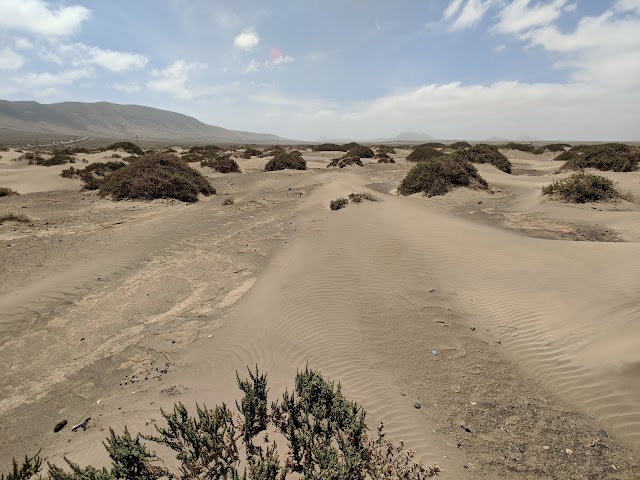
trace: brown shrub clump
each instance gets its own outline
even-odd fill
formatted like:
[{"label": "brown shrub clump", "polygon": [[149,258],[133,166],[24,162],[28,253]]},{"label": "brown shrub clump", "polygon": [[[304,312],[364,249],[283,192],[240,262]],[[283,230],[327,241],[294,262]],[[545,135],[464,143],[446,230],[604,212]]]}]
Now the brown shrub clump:
[{"label": "brown shrub clump", "polygon": [[349,166],[357,165],[361,167],[364,166],[362,162],[359,157],[348,154],[342,157],[334,159],[327,165],[327,168],[334,167],[343,168]]},{"label": "brown shrub clump", "polygon": [[601,171],[630,172],[637,170],[640,160],[640,151],[627,145],[618,143],[609,143],[605,144],[586,146],[583,148],[575,148],[558,156],[555,160],[567,160],[560,170],[581,170],[587,168],[593,168]]},{"label": "brown shrub clump", "polygon": [[228,155],[223,155],[205,159],[201,163],[201,167],[209,167],[221,173],[240,173],[240,169],[238,163]]},{"label": "brown shrub clump", "polygon": [[347,156],[355,157],[360,158],[374,158],[374,153],[372,149],[368,147],[361,145],[357,145],[350,148],[347,152]]},{"label": "brown shrub clump", "polygon": [[488,163],[493,165],[500,170],[510,174],[512,170],[511,162],[503,154],[499,152],[497,148],[493,146],[485,144],[478,144],[467,149],[456,152],[453,154],[459,159],[468,161],[472,163],[483,164]]},{"label": "brown shrub clump", "polygon": [[415,147],[413,151],[407,156],[406,160],[410,162],[424,162],[443,155],[440,151],[436,150],[434,147],[426,145],[420,145]]},{"label": "brown shrub clump", "polygon": [[303,159],[301,151],[295,150],[288,153],[283,150],[278,150],[272,159],[268,161],[265,167],[265,171],[274,171],[287,169],[302,170],[307,170],[306,161]]},{"label": "brown shrub clump", "polygon": [[560,199],[567,202],[574,203],[603,202],[618,199],[622,199],[633,201],[632,196],[619,191],[611,179],[598,175],[581,172],[577,172],[564,179],[555,181],[551,184],[544,186],[542,190],[542,195],[546,195]]},{"label": "brown shrub clump", "polygon": [[451,156],[441,156],[426,162],[420,162],[413,167],[402,181],[397,191],[402,195],[409,195],[420,192],[429,197],[445,194],[455,188],[462,186],[487,190],[489,185],[478,173],[476,168],[468,161]]},{"label": "brown shrub clump", "polygon": [[28,216],[21,214],[9,213],[11,214],[7,214],[0,217],[0,225],[8,222],[25,223],[29,223],[32,221]]},{"label": "brown shrub clump", "polygon": [[0,187],[0,197],[6,197],[11,196],[18,195],[20,194],[16,191],[6,187]]},{"label": "brown shrub clump", "polygon": [[164,198],[171,198],[186,202],[197,202],[199,194],[207,195],[216,194],[215,190],[201,174],[175,155],[159,153],[144,156],[109,175],[100,188],[101,196],[110,195],[114,200],[137,199],[150,200]]}]

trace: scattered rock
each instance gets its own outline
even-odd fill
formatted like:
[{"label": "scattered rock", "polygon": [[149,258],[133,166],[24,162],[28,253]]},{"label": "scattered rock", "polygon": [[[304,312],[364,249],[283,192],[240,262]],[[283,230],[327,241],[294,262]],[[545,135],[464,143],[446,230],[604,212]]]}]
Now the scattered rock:
[{"label": "scattered rock", "polygon": [[432,356],[437,356],[438,354],[436,350],[432,350]]},{"label": "scattered rock", "polygon": [[475,331],[476,329],[476,327],[471,327],[471,331]]},{"label": "scattered rock", "polygon": [[433,293],[436,292],[436,289],[431,289],[429,292],[429,293]]},{"label": "scattered rock", "polygon": [[67,424],[68,423],[66,419],[57,423],[54,427],[54,433],[57,433],[63,429]]},{"label": "scattered rock", "polygon": [[568,448],[566,448],[565,451],[565,453],[569,454],[567,455],[572,455],[574,453],[573,450],[572,450]]},{"label": "scattered rock", "polygon": [[416,401],[414,404],[414,407],[417,409],[421,409],[422,405],[421,403]]}]

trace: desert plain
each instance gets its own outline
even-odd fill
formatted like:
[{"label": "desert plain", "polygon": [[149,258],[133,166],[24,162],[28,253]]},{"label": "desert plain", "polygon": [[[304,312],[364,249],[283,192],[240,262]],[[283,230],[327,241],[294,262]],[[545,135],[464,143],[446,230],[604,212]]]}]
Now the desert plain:
[{"label": "desert plain", "polygon": [[[390,165],[363,158],[364,167],[325,168],[336,152],[302,151],[308,170],[263,171],[267,158],[241,159],[231,150],[243,173],[222,174],[194,163],[218,192],[193,203],[165,200],[116,202],[82,189],[82,181],[59,176],[65,166],[29,165],[14,148],[0,153],[0,184],[21,194],[0,199],[0,217],[13,213],[27,216],[29,221],[0,224],[0,430],[0,471],[7,471],[12,459],[41,451],[52,463],[63,464],[63,456],[82,465],[103,465],[109,460],[102,443],[110,430],[152,433],[164,410],[179,401],[192,408],[197,404],[233,403],[239,397],[235,374],[257,365],[267,374],[273,395],[291,387],[296,371],[308,365],[341,384],[344,394],[364,406],[370,429],[383,420],[389,436],[415,450],[419,460],[441,466],[440,478],[615,478],[640,478],[640,204],[628,201],[571,204],[541,196],[541,187],[563,176],[552,152],[537,155],[515,150],[502,150],[514,166],[510,175],[488,164],[476,165],[490,190],[458,188],[442,196],[396,195],[396,189],[412,165],[405,160],[411,148],[399,146]],[[603,172],[623,189],[640,198],[640,172]],[[331,200],[364,191],[378,199],[329,210]],[[114,151],[78,155],[90,163],[109,161]],[[52,428],[63,419],[70,425],[55,434]],[[90,417],[86,430],[69,428]]]}]

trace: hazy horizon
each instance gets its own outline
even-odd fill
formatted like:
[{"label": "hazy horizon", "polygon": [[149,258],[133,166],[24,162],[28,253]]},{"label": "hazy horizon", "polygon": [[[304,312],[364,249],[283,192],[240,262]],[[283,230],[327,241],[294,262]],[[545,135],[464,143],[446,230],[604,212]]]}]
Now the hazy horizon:
[{"label": "hazy horizon", "polygon": [[270,133],[292,139],[346,138],[365,139],[392,137],[406,131],[427,134],[437,138],[481,140],[492,137],[515,139],[527,136],[541,139],[638,141],[640,94],[640,0],[465,0],[406,2],[401,7],[390,3],[356,1],[345,4],[334,1],[317,4],[245,1],[241,3],[160,1],[112,2],[21,0],[0,0],[0,71],[0,98],[48,103],[68,101],[136,104],[183,113],[209,124],[237,130]]}]

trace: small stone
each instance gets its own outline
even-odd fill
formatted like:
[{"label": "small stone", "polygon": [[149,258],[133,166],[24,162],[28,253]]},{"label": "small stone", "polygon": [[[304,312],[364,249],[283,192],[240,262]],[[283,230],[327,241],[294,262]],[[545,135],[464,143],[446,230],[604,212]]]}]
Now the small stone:
[{"label": "small stone", "polygon": [[546,446],[541,447],[545,450],[549,450],[550,447],[545,445]]},{"label": "small stone", "polygon": [[483,204],[483,201],[478,201],[478,204]]},{"label": "small stone", "polygon": [[414,407],[417,409],[421,409],[422,405],[421,403],[416,401],[414,404]]},{"label": "small stone", "polygon": [[431,289],[429,292],[429,293],[433,293],[436,292],[436,289]]},{"label": "small stone", "polygon": [[68,423],[67,420],[63,420],[59,422],[54,426],[54,433],[57,433],[63,429],[67,424]]},{"label": "small stone", "polygon": [[574,453],[573,450],[572,450],[568,448],[566,448],[565,451],[565,453],[569,454],[567,455],[572,455]]},{"label": "small stone", "polygon": [[471,327],[471,331],[475,331],[476,329],[476,327]]},{"label": "small stone", "polygon": [[476,406],[477,404],[477,402],[472,402],[470,403],[472,406]]},{"label": "small stone", "polygon": [[463,468],[468,469],[469,467],[469,465],[468,464],[464,464],[463,467]]}]

